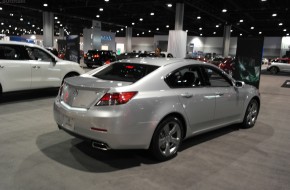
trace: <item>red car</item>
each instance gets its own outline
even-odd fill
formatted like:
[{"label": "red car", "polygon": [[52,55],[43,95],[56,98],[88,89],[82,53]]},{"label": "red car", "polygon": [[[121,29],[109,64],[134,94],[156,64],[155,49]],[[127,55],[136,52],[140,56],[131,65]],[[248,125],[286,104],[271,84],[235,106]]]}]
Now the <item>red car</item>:
[{"label": "red car", "polygon": [[219,68],[223,70],[229,74],[231,74],[233,72],[234,68],[234,59],[232,58],[224,58],[224,59],[218,66]]}]

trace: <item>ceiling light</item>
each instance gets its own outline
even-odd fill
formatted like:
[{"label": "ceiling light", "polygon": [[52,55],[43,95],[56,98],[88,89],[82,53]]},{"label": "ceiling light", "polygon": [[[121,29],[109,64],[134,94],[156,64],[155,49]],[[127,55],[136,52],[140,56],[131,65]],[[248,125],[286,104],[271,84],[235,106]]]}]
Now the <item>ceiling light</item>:
[{"label": "ceiling light", "polygon": [[285,34],[288,36],[289,36],[289,33]]},{"label": "ceiling light", "polygon": [[29,25],[30,25],[30,22],[26,23]]},{"label": "ceiling light", "polygon": [[229,31],[232,32],[233,32],[233,30]]},{"label": "ceiling light", "polygon": [[167,4],[167,7],[172,7],[172,4]]},{"label": "ceiling light", "polygon": [[101,17],[99,16],[101,15],[96,15],[97,18]]},{"label": "ceiling light", "polygon": [[279,23],[279,26],[282,26],[283,24],[284,23]]},{"label": "ceiling light", "polygon": [[136,35],[139,36],[139,33]]},{"label": "ceiling light", "polygon": [[213,34],[216,34],[216,32],[213,32]]},{"label": "ceiling light", "polygon": [[242,33],[240,33],[240,36],[242,36]]},{"label": "ceiling light", "polygon": [[99,8],[99,11],[103,11],[103,8]]},{"label": "ceiling light", "polygon": [[151,30],[148,30],[149,33],[151,33]]},{"label": "ceiling light", "polygon": [[61,21],[57,21],[58,25],[60,22]]},{"label": "ceiling light", "polygon": [[143,18],[138,19],[141,21],[143,21]]},{"label": "ceiling light", "polygon": [[249,28],[253,30],[255,28],[253,27]]},{"label": "ceiling light", "polygon": [[58,19],[58,17],[54,17],[54,19]]},{"label": "ceiling light", "polygon": [[160,28],[156,28],[157,32],[159,29]]},{"label": "ceiling light", "polygon": [[282,30],[285,31],[287,31],[287,29]]},{"label": "ceiling light", "polygon": [[35,27],[35,25],[32,25],[32,27]]},{"label": "ceiling light", "polygon": [[278,15],[275,13],[273,13],[272,16],[275,17]]},{"label": "ceiling light", "polygon": [[132,21],[132,25],[135,25],[134,21],[133,23]]},{"label": "ceiling light", "polygon": [[109,0],[105,0],[105,2],[109,2]]},{"label": "ceiling light", "polygon": [[188,30],[185,31],[188,32]]},{"label": "ceiling light", "polygon": [[14,16],[14,14],[12,13],[10,13],[10,16]]},{"label": "ceiling light", "polygon": [[166,25],[166,28],[169,28],[169,25]]},{"label": "ceiling light", "polygon": [[142,34],[145,34],[143,31]]},{"label": "ceiling light", "polygon": [[150,15],[153,16],[154,14],[154,12],[151,12]]},{"label": "ceiling light", "polygon": [[200,30],[202,30],[201,26],[199,29]]},{"label": "ceiling light", "polygon": [[119,30],[117,30],[117,33],[119,33]]},{"label": "ceiling light", "polygon": [[3,21],[1,24],[2,25],[4,25]]},{"label": "ceiling light", "polygon": [[242,18],[239,22],[243,23],[241,22],[243,22]]},{"label": "ceiling light", "polygon": [[200,34],[201,37],[203,34]]},{"label": "ceiling light", "polygon": [[227,12],[227,9],[223,9],[222,12],[225,12],[223,13]]},{"label": "ceiling light", "polygon": [[1,8],[0,6],[0,10],[3,10],[2,6]]},{"label": "ceiling light", "polygon": [[23,21],[23,18],[21,16],[20,21]]},{"label": "ceiling light", "polygon": [[220,27],[218,26],[220,25],[216,25],[216,28]]},{"label": "ceiling light", "polygon": [[261,0],[262,2],[266,2],[268,0]]},{"label": "ceiling light", "polygon": [[197,16],[197,19],[201,19],[201,16]]},{"label": "ceiling light", "polygon": [[119,29],[122,31],[123,31],[123,28]]},{"label": "ceiling light", "polygon": [[60,26],[63,26],[61,23]]},{"label": "ceiling light", "polygon": [[46,3],[42,5],[45,7],[47,7],[49,5]]},{"label": "ceiling light", "polygon": [[262,34],[261,30],[259,33],[260,34]]},{"label": "ceiling light", "polygon": [[8,26],[11,27],[11,25]]}]

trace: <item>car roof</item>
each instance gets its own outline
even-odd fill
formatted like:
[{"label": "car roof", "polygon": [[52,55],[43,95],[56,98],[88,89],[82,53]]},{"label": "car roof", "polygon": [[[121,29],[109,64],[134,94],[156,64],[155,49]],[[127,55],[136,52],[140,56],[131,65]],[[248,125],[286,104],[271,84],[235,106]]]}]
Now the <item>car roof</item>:
[{"label": "car roof", "polygon": [[150,57],[146,57],[144,58],[137,58],[125,59],[117,61],[118,62],[131,63],[129,62],[136,64],[144,64],[158,66],[165,66],[171,64],[202,64],[209,65],[206,63],[204,63],[200,61],[188,59],[178,58],[168,58]]},{"label": "car roof", "polygon": [[41,47],[39,46],[38,45],[26,42],[11,41],[0,41],[0,44],[17,45],[22,45],[34,47]]}]

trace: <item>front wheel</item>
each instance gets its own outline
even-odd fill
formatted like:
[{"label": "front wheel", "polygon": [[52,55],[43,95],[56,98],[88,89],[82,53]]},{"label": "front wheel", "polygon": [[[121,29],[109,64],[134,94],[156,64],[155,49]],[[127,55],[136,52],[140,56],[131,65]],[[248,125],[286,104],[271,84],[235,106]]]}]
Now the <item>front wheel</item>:
[{"label": "front wheel", "polygon": [[270,70],[271,73],[273,74],[277,74],[278,72],[279,71],[277,67],[272,67]]},{"label": "front wheel", "polygon": [[172,158],[176,155],[178,150],[181,143],[182,135],[182,125],[181,121],[177,118],[172,116],[163,120],[158,126],[153,135],[153,136],[151,144],[150,149],[152,153],[155,158],[161,161],[164,161]]},{"label": "front wheel", "polygon": [[258,116],[259,110],[259,104],[257,100],[256,99],[252,99],[248,105],[244,118],[242,125],[242,128],[250,128],[254,126]]}]

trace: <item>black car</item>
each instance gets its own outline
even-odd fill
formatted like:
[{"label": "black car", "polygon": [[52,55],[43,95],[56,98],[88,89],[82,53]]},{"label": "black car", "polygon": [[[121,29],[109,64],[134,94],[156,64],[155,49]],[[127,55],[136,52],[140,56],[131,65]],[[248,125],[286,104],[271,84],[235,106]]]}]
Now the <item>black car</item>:
[{"label": "black car", "polygon": [[115,61],[116,61],[116,56],[114,52],[113,51],[105,50],[90,50],[85,54],[84,55],[84,62],[87,66],[87,67],[91,68],[92,66],[97,65],[101,66],[107,63],[109,63]]}]

